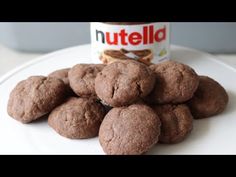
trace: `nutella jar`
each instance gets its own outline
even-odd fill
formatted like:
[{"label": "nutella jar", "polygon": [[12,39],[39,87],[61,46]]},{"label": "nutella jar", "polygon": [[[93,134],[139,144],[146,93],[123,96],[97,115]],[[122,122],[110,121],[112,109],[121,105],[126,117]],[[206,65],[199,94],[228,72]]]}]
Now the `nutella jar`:
[{"label": "nutella jar", "polygon": [[119,60],[125,60],[130,59],[139,61],[149,65],[153,63],[158,63],[169,59],[170,53],[170,27],[169,23],[163,22],[91,22],[91,33],[92,57],[95,63],[110,63]]}]

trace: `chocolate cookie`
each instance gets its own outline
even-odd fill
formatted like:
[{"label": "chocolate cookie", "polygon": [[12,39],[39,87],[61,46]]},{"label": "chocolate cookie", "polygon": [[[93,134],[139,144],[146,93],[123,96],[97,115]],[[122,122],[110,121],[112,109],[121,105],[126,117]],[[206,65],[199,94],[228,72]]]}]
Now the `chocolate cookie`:
[{"label": "chocolate cookie", "polygon": [[151,93],[146,99],[148,102],[153,103],[159,104],[176,103],[181,103],[191,99],[198,86],[199,82],[199,78],[198,76],[193,69],[186,65],[173,61],[168,61],[158,64],[149,66],[156,74],[156,82],[154,90]]},{"label": "chocolate cookie", "polygon": [[184,140],[191,131],[193,127],[193,119],[191,113],[189,109],[186,105],[182,104],[183,105],[159,105],[153,106],[154,111],[155,110],[159,117],[161,121],[161,133],[159,137],[159,142],[162,143],[171,144],[180,142]]},{"label": "chocolate cookie", "polygon": [[39,118],[48,113],[53,109],[64,101],[66,91],[66,87],[62,80],[55,78],[40,76],[32,76],[27,79],[22,81],[15,87],[11,93],[9,98],[7,110],[9,115],[15,119],[24,123],[28,123]]},{"label": "chocolate cookie", "polygon": [[102,121],[105,115],[105,111],[103,106],[94,99],[85,98],[81,98],[71,97],[64,103],[52,111],[48,119],[48,124],[58,133],[62,136],[72,139],[81,139],[90,138],[94,137],[98,135],[99,128]]},{"label": "chocolate cookie", "polygon": [[128,107],[113,108],[105,117],[101,125],[99,132],[99,140],[102,147],[105,153],[112,155],[137,155],[142,154],[146,152],[154,145],[158,142],[158,138],[160,133],[160,121],[156,113],[149,107],[145,105],[141,104],[135,104]]},{"label": "chocolate cookie", "polygon": [[87,97],[96,96],[95,90],[94,86],[95,78],[99,72],[103,69],[105,65],[101,64],[79,64],[75,66],[69,71],[69,79],[70,85],[73,90],[78,96],[83,97]]},{"label": "chocolate cookie", "polygon": [[116,107],[128,105],[133,103],[139,99],[143,98],[149,94],[152,90],[154,86],[155,82],[155,78],[154,74],[149,67],[144,64],[134,61],[117,61],[112,63],[104,68],[97,76],[95,80],[95,90],[99,98],[112,107]]},{"label": "chocolate cookie", "polygon": [[199,86],[193,97],[189,102],[188,100],[188,105],[192,113],[194,118],[197,119],[206,118],[220,113],[223,112],[227,105],[228,101],[228,96],[226,91],[225,90],[219,83],[212,79],[206,76],[200,76],[200,79]]},{"label": "chocolate cookie", "polygon": [[70,87],[68,76],[68,71],[69,73],[70,68],[65,68],[67,69],[63,69],[57,70],[49,74],[48,77],[54,77],[60,79],[64,82],[67,87],[67,92],[69,96],[75,95],[73,91]]},{"label": "chocolate cookie", "polygon": [[68,73],[70,69],[71,68],[67,68],[63,69],[57,70],[49,74],[48,77],[54,77],[60,79],[67,85],[69,85]]}]

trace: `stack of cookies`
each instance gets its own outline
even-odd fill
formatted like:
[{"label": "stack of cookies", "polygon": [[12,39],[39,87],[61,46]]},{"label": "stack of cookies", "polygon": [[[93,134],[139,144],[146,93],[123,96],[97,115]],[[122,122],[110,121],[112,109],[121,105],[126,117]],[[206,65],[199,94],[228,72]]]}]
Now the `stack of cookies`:
[{"label": "stack of cookies", "polygon": [[23,123],[29,123],[40,118],[45,115],[48,115],[48,123],[58,134],[71,139],[85,139],[99,136],[99,141],[103,149],[106,154],[121,155],[132,155],[143,154],[159,143],[172,144],[181,142],[188,136],[193,128],[193,119],[200,119],[209,117],[221,113],[225,108],[228,102],[228,96],[224,88],[214,80],[206,76],[198,76],[194,70],[187,65],[173,61],[169,61],[154,65],[149,66],[132,60],[116,61],[108,65],[98,64],[79,64],[71,68],[56,71],[46,76],[33,76],[19,83],[11,92],[8,104],[8,114],[15,119]]}]

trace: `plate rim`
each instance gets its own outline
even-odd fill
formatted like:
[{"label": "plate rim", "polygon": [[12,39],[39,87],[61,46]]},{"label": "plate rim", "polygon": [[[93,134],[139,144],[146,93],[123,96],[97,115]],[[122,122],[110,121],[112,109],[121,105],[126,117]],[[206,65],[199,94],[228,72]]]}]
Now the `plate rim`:
[{"label": "plate rim", "polygon": [[[58,50],[45,54],[25,63],[14,68],[7,72],[3,75],[0,78],[0,86],[9,79],[17,73],[28,67],[38,63],[54,56],[59,54],[63,54],[80,47],[91,47],[91,44],[85,44],[83,45],[79,45],[66,48]],[[183,49],[201,54],[206,56],[210,59],[231,70],[234,72],[236,72],[236,68],[228,64],[221,61],[220,58],[212,54],[196,49],[188,47],[177,45],[171,45],[171,50],[176,49]]]}]

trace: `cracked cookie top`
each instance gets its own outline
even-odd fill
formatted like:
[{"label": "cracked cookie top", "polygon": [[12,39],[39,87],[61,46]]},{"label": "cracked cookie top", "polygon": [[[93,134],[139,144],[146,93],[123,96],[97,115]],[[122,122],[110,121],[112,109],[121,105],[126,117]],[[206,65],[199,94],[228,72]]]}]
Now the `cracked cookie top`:
[{"label": "cracked cookie top", "polygon": [[155,82],[155,78],[154,74],[149,67],[141,63],[134,61],[117,61],[105,67],[97,76],[95,80],[95,90],[99,98],[107,104],[113,107],[117,107],[122,106],[129,105],[146,96],[151,92],[154,86]]},{"label": "cracked cookie top", "polygon": [[102,121],[105,115],[105,109],[102,105],[102,104],[98,102],[94,99],[85,98],[81,98],[71,97],[64,103],[53,110],[49,116],[48,120],[48,124],[58,133],[62,136],[72,139],[79,139],[90,138],[94,137],[98,135],[99,128]]},{"label": "cracked cookie top", "polygon": [[49,74],[48,77],[54,77],[60,79],[67,85],[69,85],[68,73],[70,69],[71,68],[67,68],[63,69],[57,70]]},{"label": "cracked cookie top", "polygon": [[184,64],[173,61],[168,61],[158,64],[149,66],[155,72],[156,78],[156,82],[155,87],[149,96],[145,99],[147,102],[159,104],[178,103],[182,103],[192,98],[192,97],[198,86],[199,82],[199,78],[198,76],[193,69],[188,66]]},{"label": "cracked cookie top", "polygon": [[95,79],[97,75],[105,66],[104,64],[78,64],[71,68],[71,69],[69,72],[69,79],[70,85],[74,92],[79,96],[84,97],[88,97],[92,96],[96,97],[94,82]]},{"label": "cracked cookie top", "polygon": [[146,152],[154,145],[158,142],[158,138],[160,133],[160,126],[161,124],[158,115],[149,107],[143,104],[134,104],[127,107],[114,108],[110,111],[108,113],[105,117],[101,125],[99,132],[99,140],[101,145],[103,149],[106,154],[115,155],[138,155],[142,154]]},{"label": "cracked cookie top", "polygon": [[24,123],[28,123],[34,120],[39,118],[48,113],[57,106],[63,102],[66,94],[66,86],[62,80],[56,78],[40,76],[32,76],[27,79],[22,81],[18,83],[11,93],[9,98],[8,105],[8,114],[15,119]]},{"label": "cracked cookie top", "polygon": [[161,133],[159,138],[159,142],[162,143],[169,144],[178,143],[182,141],[189,135],[192,130],[193,126],[193,118],[189,109],[186,105],[182,104],[180,105],[157,105],[153,106],[154,111],[155,110],[159,117],[161,121]]},{"label": "cracked cookie top", "polygon": [[198,119],[210,117],[218,114],[224,111],[228,103],[229,99],[228,95],[225,89],[216,81],[209,77],[205,76],[201,76],[199,77],[200,79],[199,86],[192,99],[188,101],[188,105],[195,119]]}]

